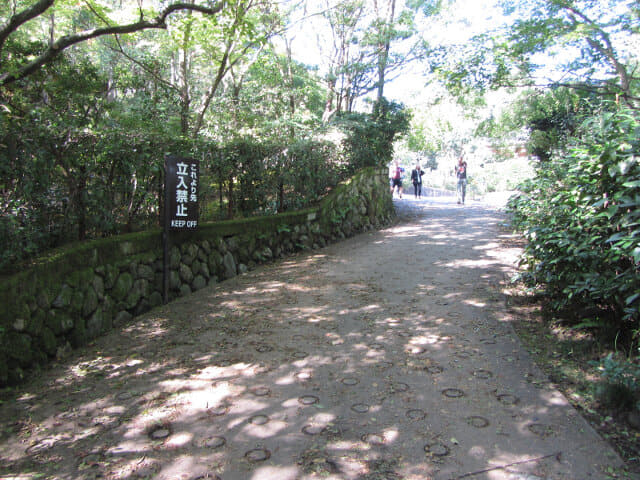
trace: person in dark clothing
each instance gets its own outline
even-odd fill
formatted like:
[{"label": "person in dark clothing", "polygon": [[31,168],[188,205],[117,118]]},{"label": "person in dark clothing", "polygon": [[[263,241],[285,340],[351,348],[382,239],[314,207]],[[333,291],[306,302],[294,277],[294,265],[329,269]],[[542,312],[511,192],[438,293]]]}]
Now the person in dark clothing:
[{"label": "person in dark clothing", "polygon": [[414,194],[416,198],[421,198],[422,180],[422,176],[425,172],[421,170],[421,168],[418,163],[412,171],[411,176],[411,180],[414,186]]}]

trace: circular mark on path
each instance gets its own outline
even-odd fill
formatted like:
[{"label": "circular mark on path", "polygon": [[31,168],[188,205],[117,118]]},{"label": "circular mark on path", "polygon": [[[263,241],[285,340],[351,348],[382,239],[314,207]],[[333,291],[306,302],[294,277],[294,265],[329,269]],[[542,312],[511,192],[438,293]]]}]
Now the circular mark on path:
[{"label": "circular mark on path", "polygon": [[304,382],[309,380],[312,378],[312,374],[309,372],[300,372],[295,375],[298,380]]},{"label": "circular mark on path", "polygon": [[451,312],[447,312],[447,315],[452,318],[460,318],[462,316],[459,312],[453,311],[449,311]]},{"label": "circular mark on path", "polygon": [[528,430],[532,433],[536,435],[541,437],[545,437],[549,436],[553,434],[553,428],[547,425],[536,423],[534,423],[527,426]]},{"label": "circular mark on path", "polygon": [[202,446],[208,448],[213,449],[217,449],[222,447],[227,444],[226,443],[226,439],[224,437],[220,436],[212,436],[207,438],[202,441]]},{"label": "circular mark on path", "polygon": [[307,352],[301,351],[297,351],[292,354],[292,358],[300,360],[305,358],[309,355]]},{"label": "circular mark on path", "polygon": [[407,418],[418,421],[423,419],[426,418],[426,412],[420,409],[411,409],[406,412],[406,414]]},{"label": "circular mark on path", "polygon": [[152,429],[149,433],[149,437],[153,440],[164,440],[170,436],[171,435],[171,431],[169,427],[163,426],[159,426]]},{"label": "circular mark on path", "polygon": [[385,441],[384,437],[382,435],[369,433],[365,434],[361,437],[362,441],[371,445],[384,445]]},{"label": "circular mark on path", "polygon": [[369,405],[361,403],[356,403],[351,406],[351,410],[357,413],[365,413],[369,411]]},{"label": "circular mark on path", "polygon": [[399,393],[408,391],[409,389],[410,388],[408,384],[401,382],[394,382],[390,384],[389,388],[391,393]]},{"label": "circular mark on path", "polygon": [[455,388],[448,388],[444,390],[443,389],[442,394],[445,396],[449,398],[460,398],[464,396],[465,395],[463,391],[459,389]]},{"label": "circular mark on path", "polygon": [[454,356],[460,359],[467,359],[471,358],[472,354],[471,352],[465,351],[459,351],[454,354]]},{"label": "circular mark on path", "polygon": [[488,379],[492,378],[493,374],[491,371],[487,370],[479,369],[480,370],[476,370],[473,372],[473,376],[480,379]]},{"label": "circular mark on path", "polygon": [[444,370],[444,368],[438,365],[434,365],[427,367],[427,371],[432,374],[439,374],[443,372]]},{"label": "circular mark on path", "polygon": [[413,346],[409,346],[406,350],[407,353],[413,355],[420,355],[425,353],[426,349],[425,348],[420,346],[412,345]]},{"label": "circular mark on path", "polygon": [[207,413],[212,416],[220,416],[225,415],[228,411],[229,407],[224,405],[220,405],[222,406],[213,407],[207,410]]},{"label": "circular mark on path", "polygon": [[306,425],[301,429],[304,434],[312,436],[321,434],[325,432],[327,428],[323,426],[317,425]]},{"label": "circular mark on path", "polygon": [[257,448],[249,451],[244,454],[245,458],[250,462],[255,463],[265,461],[269,459],[272,453],[268,450],[263,448]]},{"label": "circular mark on path", "polygon": [[264,425],[269,422],[269,416],[260,414],[258,415],[253,416],[249,419],[249,423],[253,424],[254,425]]},{"label": "circular mark on path", "polygon": [[486,428],[490,423],[486,418],[479,416],[471,416],[467,418],[467,423],[472,426],[476,428]]},{"label": "circular mark on path", "polygon": [[264,386],[261,386],[251,389],[251,393],[252,393],[256,396],[260,397],[269,395],[271,392],[269,388]]},{"label": "circular mark on path", "polygon": [[486,339],[482,339],[481,338],[480,343],[487,345],[491,345],[496,344],[496,341],[493,339],[488,338]]},{"label": "circular mark on path", "polygon": [[304,405],[311,405],[315,404],[319,402],[319,398],[315,396],[311,395],[304,395],[298,398],[299,403],[303,404]]},{"label": "circular mark on path", "polygon": [[442,457],[449,455],[450,451],[449,447],[443,444],[439,443],[432,444],[428,444],[424,446],[424,450],[427,454],[435,456]]},{"label": "circular mark on path", "polygon": [[496,396],[497,400],[502,404],[510,406],[518,404],[520,400],[517,396],[509,394],[501,394]]},{"label": "circular mark on path", "polygon": [[255,347],[255,348],[257,352],[262,353],[271,352],[273,349],[273,347],[267,344],[260,344]]},{"label": "circular mark on path", "polygon": [[357,385],[360,381],[359,379],[352,377],[346,377],[341,380],[341,383],[348,386],[352,386]]},{"label": "circular mark on path", "polygon": [[387,361],[383,361],[378,363],[377,362],[376,366],[381,369],[386,369],[391,368],[395,365],[391,362]]},{"label": "circular mark on path", "polygon": [[383,344],[379,343],[372,343],[368,345],[371,349],[380,351],[385,349],[385,347]]}]

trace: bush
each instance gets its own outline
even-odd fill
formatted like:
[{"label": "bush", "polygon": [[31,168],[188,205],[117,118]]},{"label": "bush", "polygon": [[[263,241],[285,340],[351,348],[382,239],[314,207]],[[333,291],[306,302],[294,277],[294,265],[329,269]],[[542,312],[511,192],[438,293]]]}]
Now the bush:
[{"label": "bush", "polygon": [[640,187],[640,123],[636,112],[625,110],[600,113],[584,121],[580,130],[581,135],[567,154],[538,166],[536,178],[520,186],[521,194],[509,202],[514,224],[529,240],[522,260],[533,282],[543,285],[552,299],[552,306],[558,309],[568,307],[586,309],[600,318],[613,323],[616,328],[638,330],[640,298]]},{"label": "bush", "polygon": [[410,115],[403,105],[394,102],[390,102],[383,98],[374,104],[371,115],[354,113],[344,115],[338,119],[339,125],[349,133],[344,142],[345,148],[352,171],[368,166],[381,167],[387,165],[393,160],[394,142],[409,130],[410,124]]},{"label": "bush", "polygon": [[636,407],[636,402],[640,395],[640,365],[627,359],[620,360],[612,352],[599,362],[591,362],[599,370],[603,380],[596,388],[596,395],[600,402],[609,408],[619,410],[629,410]]}]

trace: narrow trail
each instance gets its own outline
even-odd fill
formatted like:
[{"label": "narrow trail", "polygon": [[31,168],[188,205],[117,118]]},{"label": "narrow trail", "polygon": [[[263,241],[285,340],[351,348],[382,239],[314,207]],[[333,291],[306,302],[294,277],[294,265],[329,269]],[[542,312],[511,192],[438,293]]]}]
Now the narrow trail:
[{"label": "narrow trail", "polygon": [[395,202],[401,221],[386,230],[363,234],[327,248],[280,261],[184,298],[142,316],[123,331],[105,336],[19,390],[16,399],[0,404],[0,479],[153,479],[290,480],[333,479],[365,480],[482,479],[490,480],[607,479],[606,468],[621,466],[619,458],[552,386],[527,355],[511,329],[501,286],[514,267],[517,251],[501,243],[500,211],[474,202],[461,208],[449,198],[415,200],[408,196]]}]

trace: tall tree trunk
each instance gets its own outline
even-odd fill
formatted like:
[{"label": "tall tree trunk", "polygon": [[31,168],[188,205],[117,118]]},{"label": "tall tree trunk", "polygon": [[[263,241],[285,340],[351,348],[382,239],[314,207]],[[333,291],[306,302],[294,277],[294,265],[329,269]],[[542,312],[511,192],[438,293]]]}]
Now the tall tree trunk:
[{"label": "tall tree trunk", "polygon": [[[189,84],[190,78],[190,53],[191,26],[190,22],[187,22],[184,35],[182,49],[182,58],[180,66],[181,76],[180,101],[181,105],[181,109],[180,113],[181,117],[181,133],[186,136],[189,132],[189,124],[190,104],[191,102]],[[191,17],[190,11],[187,16]]]}]

